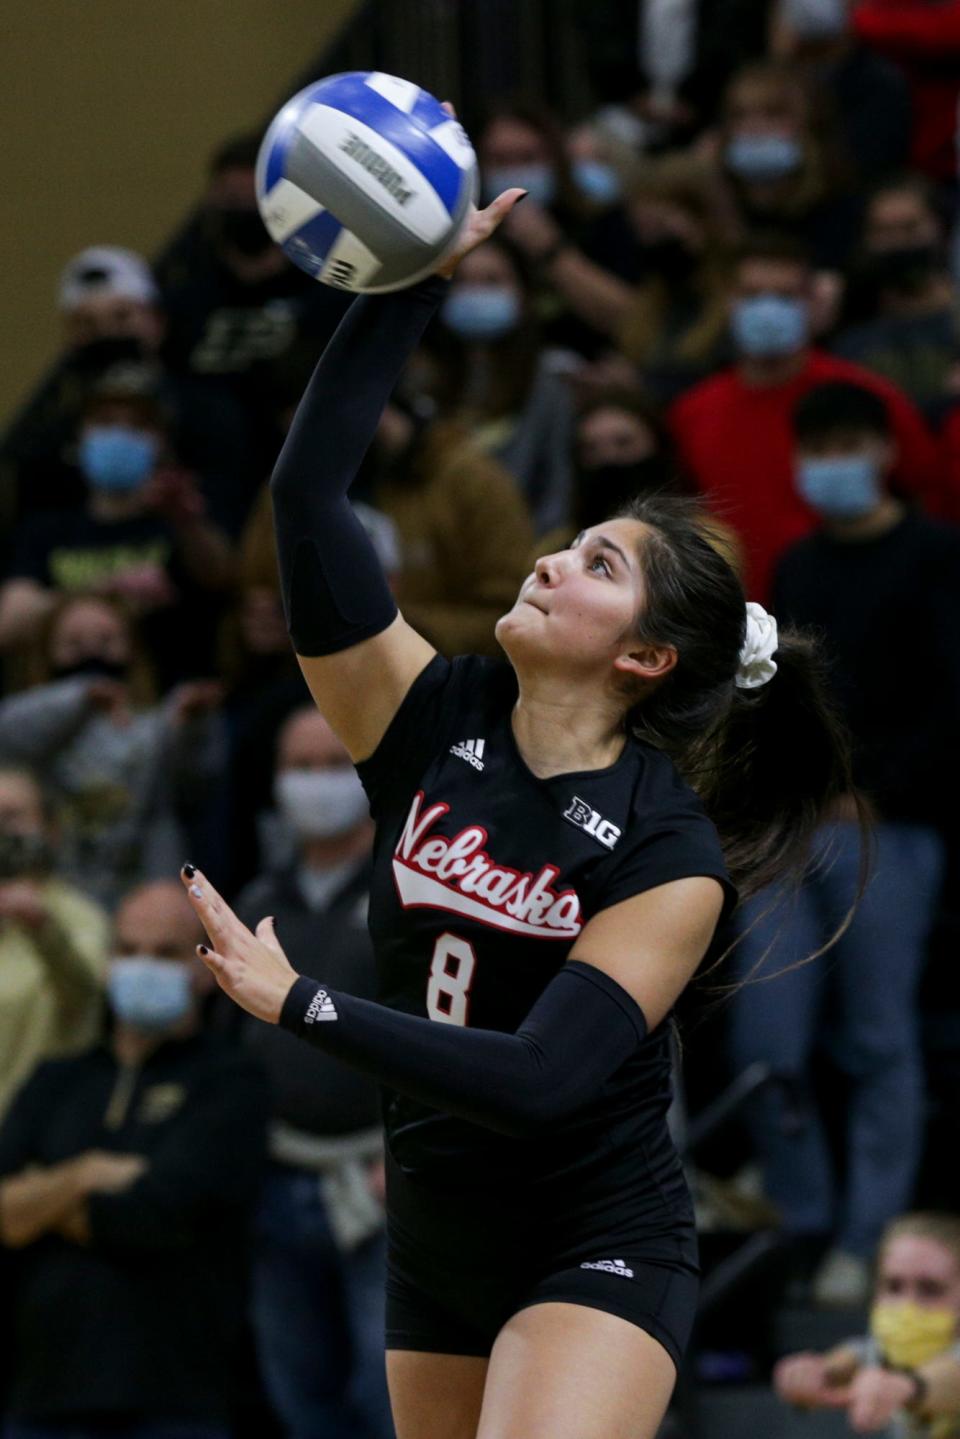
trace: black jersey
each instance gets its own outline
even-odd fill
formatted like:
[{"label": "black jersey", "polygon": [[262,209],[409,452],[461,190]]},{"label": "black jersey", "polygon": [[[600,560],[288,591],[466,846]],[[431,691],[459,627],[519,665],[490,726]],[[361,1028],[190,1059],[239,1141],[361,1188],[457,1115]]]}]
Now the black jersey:
[{"label": "black jersey", "polygon": [[[665,755],[631,739],[618,760],[606,769],[537,778],[519,755],[510,721],[518,689],[509,664],[471,656],[450,662],[437,655],[414,683],[373,756],[358,766],[377,825],[369,920],[378,962],[379,1000],[394,1009],[444,1022],[514,1033],[560,966],[592,914],[669,880],[696,875],[715,876],[733,897],[716,832],[698,799]],[[651,1184],[663,1193],[679,1172],[664,1120],[670,1100],[669,1026],[663,1023],[607,1083],[598,1099],[551,1134],[532,1140],[507,1137],[387,1091],[384,1121],[392,1157],[407,1174],[452,1188],[497,1185],[507,1178],[533,1182],[586,1177],[600,1165],[608,1181],[633,1169],[642,1151]]]}]

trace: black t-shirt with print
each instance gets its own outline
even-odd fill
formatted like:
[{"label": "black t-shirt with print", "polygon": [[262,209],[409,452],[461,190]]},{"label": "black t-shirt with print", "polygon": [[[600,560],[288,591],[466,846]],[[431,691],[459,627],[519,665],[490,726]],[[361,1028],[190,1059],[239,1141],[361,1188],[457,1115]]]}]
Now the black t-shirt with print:
[{"label": "black t-shirt with print", "polygon": [[29,578],[46,587],[61,591],[90,591],[109,576],[138,565],[158,565],[174,577],[177,566],[172,531],[161,519],[148,514],[109,522],[100,521],[84,511],[65,510],[31,517],[21,525],[16,535],[10,577]]},{"label": "black t-shirt with print", "polygon": [[137,1182],[118,1192],[95,1192],[87,1202],[91,1240],[81,1245],[62,1238],[52,1228],[18,1253],[13,1285],[4,1289],[4,1309],[12,1318],[13,1361],[5,1409],[11,1419],[76,1432],[118,1433],[150,1418],[222,1425],[230,1408],[236,1376],[234,1362],[244,1301],[247,1236],[265,1161],[268,1096],[264,1073],[254,1060],[223,1039],[202,1034],[163,1041],[138,1068],[121,1066],[107,1046],[39,1065],[17,1095],[0,1128],[0,1179],[34,1167],[51,1168],[92,1150],[141,1155],[149,1165]]},{"label": "black t-shirt with print", "polygon": [[[499,661],[470,657],[449,661],[437,655],[414,683],[374,755],[358,766],[377,825],[370,913],[381,1001],[397,1010],[442,1021],[513,1033],[562,964],[587,920],[601,910],[670,880],[697,875],[715,876],[733,898],[716,832],[699,801],[664,754],[630,739],[618,761],[607,769],[537,778],[517,750],[509,718],[518,693],[512,668]],[[662,1022],[606,1085],[597,1100],[547,1137],[521,1140],[495,1133],[387,1091],[385,1119],[391,1154],[407,1173],[450,1188],[492,1186],[509,1177],[529,1183],[576,1179],[579,1195],[595,1173],[604,1193],[622,1184],[647,1190],[660,1208],[667,1195],[686,1193],[665,1120],[671,1096],[669,1024]]]},{"label": "black t-shirt with print", "polygon": [[63,510],[29,516],[15,530],[13,555],[7,579],[26,578],[60,593],[95,591],[110,576],[141,566],[157,566],[165,572],[173,589],[172,603],[145,615],[139,627],[162,686],[186,677],[211,673],[217,606],[187,575],[178,556],[176,537],[170,525],[156,515],[144,514],[108,522],[97,519],[85,511]]}]

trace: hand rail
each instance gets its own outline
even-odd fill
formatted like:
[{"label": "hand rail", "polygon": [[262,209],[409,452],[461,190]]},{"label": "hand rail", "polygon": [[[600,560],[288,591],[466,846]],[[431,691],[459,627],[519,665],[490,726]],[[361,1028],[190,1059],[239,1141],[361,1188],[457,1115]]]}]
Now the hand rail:
[{"label": "hand rail", "polygon": [[381,69],[411,79],[442,99],[451,99],[468,130],[477,123],[491,97],[519,92],[543,101],[570,120],[590,109],[591,97],[573,22],[575,0],[425,0],[367,0],[348,21],[331,44],[315,57],[289,88],[288,94],[326,75],[351,69]]}]

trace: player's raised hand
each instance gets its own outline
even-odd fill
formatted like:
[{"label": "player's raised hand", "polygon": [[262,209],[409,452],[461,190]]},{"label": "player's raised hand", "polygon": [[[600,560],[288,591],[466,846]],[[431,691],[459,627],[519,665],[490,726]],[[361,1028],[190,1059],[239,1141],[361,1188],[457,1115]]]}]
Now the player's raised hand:
[{"label": "player's raised hand", "polygon": [[198,954],[225,993],[249,1013],[269,1023],[277,1023],[287,994],[298,976],[289,963],[275,935],[272,917],[261,920],[254,934],[244,925],[203,874],[192,865],[184,865],[181,875],[188,897],[210,940],[210,946],[198,946]]},{"label": "player's raised hand", "polygon": [[[505,191],[484,208],[471,208],[457,236],[454,248],[444,257],[434,273],[446,278],[450,278],[459,262],[470,252],[489,239],[517,203],[527,192],[521,188],[514,187]],[[443,102],[442,107],[452,118],[456,118],[456,111],[450,102]]]}]

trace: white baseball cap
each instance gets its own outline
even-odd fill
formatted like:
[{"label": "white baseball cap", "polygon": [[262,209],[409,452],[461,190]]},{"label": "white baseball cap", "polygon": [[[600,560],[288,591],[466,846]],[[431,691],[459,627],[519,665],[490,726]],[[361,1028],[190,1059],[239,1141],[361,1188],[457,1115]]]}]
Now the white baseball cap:
[{"label": "white baseball cap", "polygon": [[71,259],[61,275],[59,290],[59,305],[61,310],[69,312],[90,298],[122,298],[150,305],[158,300],[159,292],[150,267],[145,259],[135,252],[118,247],[98,246],[86,249]]}]

